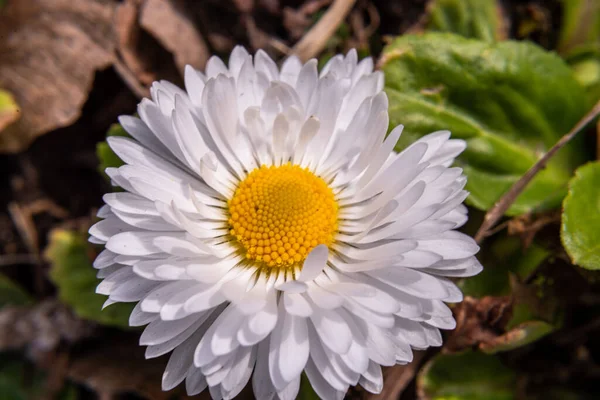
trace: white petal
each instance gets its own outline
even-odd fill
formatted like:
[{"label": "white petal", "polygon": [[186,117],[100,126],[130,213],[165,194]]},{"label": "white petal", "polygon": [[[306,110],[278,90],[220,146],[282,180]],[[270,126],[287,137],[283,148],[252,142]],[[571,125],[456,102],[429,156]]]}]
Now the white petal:
[{"label": "white petal", "polygon": [[325,267],[327,260],[329,250],[326,246],[321,244],[315,247],[308,255],[305,260],[298,280],[305,282],[310,281],[316,278],[322,271]]},{"label": "white petal", "polygon": [[140,345],[155,345],[166,342],[183,332],[193,324],[198,321],[199,317],[198,315],[190,315],[189,317],[174,321],[167,321],[157,320],[150,323],[146,328],[140,337]]},{"label": "white petal", "polygon": [[319,372],[312,360],[309,360],[306,367],[305,371],[308,378],[312,387],[320,398],[324,399],[339,400],[343,399],[347,389],[343,390],[337,390],[330,385]]},{"label": "white petal", "polygon": [[285,388],[277,393],[279,400],[295,400],[299,392],[301,379],[298,377],[290,382]]},{"label": "white petal", "polygon": [[173,388],[183,381],[187,375],[188,370],[192,364],[193,352],[194,347],[195,347],[200,339],[199,334],[195,334],[189,338],[175,349],[169,360],[162,378],[162,390],[167,391]]},{"label": "white petal", "polygon": [[314,311],[310,318],[322,342],[335,353],[340,354],[344,354],[348,352],[352,341],[352,334],[345,320],[335,311],[321,310],[314,310]]},{"label": "white petal", "polygon": [[312,313],[312,308],[309,301],[305,297],[304,295],[300,294],[288,293],[284,293],[283,298],[284,306],[287,312],[293,315],[301,317],[309,317]]},{"label": "white petal", "polygon": [[309,346],[307,324],[305,318],[292,315],[286,313],[282,328],[282,338],[281,343],[277,344],[271,342],[271,346],[275,345],[279,345],[279,353],[278,366],[281,376],[286,382],[290,382],[295,379],[298,379],[308,359],[309,353]]},{"label": "white petal", "polygon": [[383,388],[383,377],[381,367],[375,363],[371,362],[368,369],[359,381],[359,384],[366,390],[371,393],[379,394]]}]

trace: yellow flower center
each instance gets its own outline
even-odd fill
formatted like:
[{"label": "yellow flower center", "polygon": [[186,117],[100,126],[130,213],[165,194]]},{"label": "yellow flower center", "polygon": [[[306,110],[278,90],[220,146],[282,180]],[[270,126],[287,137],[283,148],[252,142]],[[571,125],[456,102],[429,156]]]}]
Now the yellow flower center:
[{"label": "yellow flower center", "polygon": [[262,266],[275,267],[286,267],[300,264],[314,247],[320,244],[330,245],[338,228],[338,206],[331,189],[324,180],[311,172],[296,165],[287,164],[280,166],[262,166],[252,171],[239,185],[228,204],[230,233],[245,253],[246,258]]}]

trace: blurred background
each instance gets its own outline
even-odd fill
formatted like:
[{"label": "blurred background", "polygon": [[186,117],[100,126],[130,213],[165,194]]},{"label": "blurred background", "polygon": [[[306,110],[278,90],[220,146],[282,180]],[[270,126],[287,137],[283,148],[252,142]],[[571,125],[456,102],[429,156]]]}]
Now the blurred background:
[{"label": "blurred background", "polygon": [[[133,114],[154,80],[165,79],[183,86],[183,67],[188,64],[202,70],[211,54],[225,58],[238,43],[253,52],[262,48],[278,61],[293,53],[305,60],[317,56],[321,66],[334,55],[356,47],[360,58],[371,56],[385,73],[391,123],[406,125],[398,149],[427,132],[447,128],[470,145],[458,162],[468,176],[470,219],[464,231],[474,235],[497,200],[600,100],[600,0],[121,0],[0,0],[0,399],[186,399],[183,387],[162,393],[159,382],[168,356],[144,361],[144,349],[137,345],[140,330],[126,326],[133,305],[119,304],[100,310],[105,298],[94,293],[98,281],[91,263],[101,248],[87,243],[87,232],[105,193],[114,190],[102,169],[121,163],[104,142],[107,135],[126,135],[117,122],[118,115]],[[499,224],[479,232],[484,273],[461,284],[466,301],[453,307],[458,328],[445,334],[444,347],[416,352],[413,364],[385,369],[385,389],[377,397],[357,387],[348,391],[347,399],[438,399],[467,400],[554,399],[600,399],[600,202],[599,126],[593,121],[577,131],[578,137],[552,157],[520,196],[511,198]],[[316,399],[309,387],[303,385],[299,399]],[[248,387],[239,398],[253,399]],[[208,392],[196,397],[209,400]]]}]

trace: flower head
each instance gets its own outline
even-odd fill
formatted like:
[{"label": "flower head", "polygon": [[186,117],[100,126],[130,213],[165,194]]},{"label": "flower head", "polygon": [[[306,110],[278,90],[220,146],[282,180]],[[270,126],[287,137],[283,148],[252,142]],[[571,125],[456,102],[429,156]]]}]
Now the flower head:
[{"label": "flower head", "polygon": [[121,117],[120,122],[133,138],[111,137],[108,143],[126,165],[105,171],[124,192],[106,194],[99,216],[105,218],[90,229],[91,241],[107,245],[94,264],[103,280],[96,291],[110,296],[107,302],[138,302],[129,320],[132,326],[148,325],[139,340],[151,358],[173,351],[161,382],[166,391],[184,381],[189,394],[197,394],[208,386],[213,399],[234,398],[251,378],[257,399],[295,399],[303,370],[322,399],[341,399],[350,385],[361,384],[367,391],[380,392],[382,385],[381,367],[412,361],[412,349],[441,345],[440,329],[452,329],[455,324],[450,309],[443,303],[461,301],[461,292],[448,277],[472,276],[482,269],[474,255],[479,249],[471,238],[453,230],[467,221],[463,170],[449,167],[466,143],[449,139],[450,132],[437,132],[424,137],[400,153],[393,152],[403,127],[387,135],[388,117],[382,74],[374,71],[371,58],[357,62],[356,51],[332,59],[319,74],[315,59],[303,64],[292,56],[280,68],[261,50],[253,57],[239,46],[232,52],[228,66],[214,56],[208,63],[205,75],[188,67],[185,74],[185,91],[163,80],[152,85],[152,100],[144,99],[138,107],[140,118]]}]

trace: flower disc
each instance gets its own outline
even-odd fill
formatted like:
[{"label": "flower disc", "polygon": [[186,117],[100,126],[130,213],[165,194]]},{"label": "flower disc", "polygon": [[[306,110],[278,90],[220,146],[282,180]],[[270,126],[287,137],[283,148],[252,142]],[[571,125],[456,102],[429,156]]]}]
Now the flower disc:
[{"label": "flower disc", "polygon": [[320,244],[329,246],[332,242],[338,225],[337,221],[338,207],[333,193],[324,180],[318,177],[307,169],[295,165],[287,164],[280,166],[262,166],[254,170],[239,184],[232,199],[228,202],[229,214],[230,234],[235,237],[243,250],[247,259],[264,266],[275,267],[298,265],[303,261],[313,248]]}]

